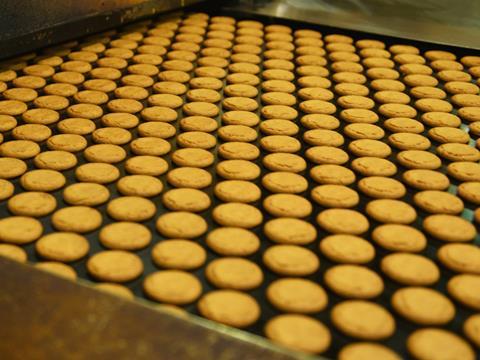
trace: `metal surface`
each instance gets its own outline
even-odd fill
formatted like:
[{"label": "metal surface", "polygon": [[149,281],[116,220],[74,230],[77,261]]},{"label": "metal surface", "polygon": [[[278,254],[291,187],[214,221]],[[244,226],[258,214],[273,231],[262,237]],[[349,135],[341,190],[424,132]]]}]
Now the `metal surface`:
[{"label": "metal surface", "polygon": [[106,294],[85,286],[36,270],[31,267],[0,258],[0,274],[2,274],[2,289],[0,293],[0,356],[3,360],[16,359],[192,359],[247,359],[284,360],[298,358],[290,352],[276,348],[267,341],[259,337],[241,332],[188,315],[189,322],[182,316],[172,314]]},{"label": "metal surface", "polygon": [[143,17],[188,6],[203,0],[107,0],[103,1],[93,0],[83,0],[79,1],[71,0],[5,0],[0,2],[0,59],[4,59],[44,47],[125,24]]},{"label": "metal surface", "polygon": [[480,49],[480,2],[473,0],[460,0],[456,1],[440,0],[428,0],[424,1],[408,0],[279,0],[270,1],[237,0],[224,5],[224,9],[301,21],[347,29],[397,37],[412,40],[416,40],[475,49]]}]

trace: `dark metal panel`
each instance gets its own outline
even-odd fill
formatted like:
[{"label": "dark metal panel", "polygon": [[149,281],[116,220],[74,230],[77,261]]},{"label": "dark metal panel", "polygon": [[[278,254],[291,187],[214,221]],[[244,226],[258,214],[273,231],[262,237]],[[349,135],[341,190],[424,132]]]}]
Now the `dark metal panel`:
[{"label": "dark metal panel", "polygon": [[202,1],[200,0],[63,0],[1,0],[0,5],[0,59],[11,57],[43,47],[72,39],[118,26],[146,16],[184,7]]},{"label": "dark metal panel", "polygon": [[476,49],[480,49],[480,2],[475,0],[426,0],[422,1],[414,0],[277,0],[270,1],[260,0],[236,0],[224,5],[225,9],[294,20],[371,33],[447,45]]},{"label": "dark metal panel", "polygon": [[[3,360],[16,359],[171,359],[179,360],[188,359],[227,359],[284,360],[298,358],[298,355],[276,347],[262,338],[185,314],[185,317],[178,316],[146,306],[139,301],[134,302],[115,297],[90,288],[43,272],[26,265],[16,263],[0,257],[1,286],[0,291],[0,356]],[[311,357],[300,356],[306,360]]]}]

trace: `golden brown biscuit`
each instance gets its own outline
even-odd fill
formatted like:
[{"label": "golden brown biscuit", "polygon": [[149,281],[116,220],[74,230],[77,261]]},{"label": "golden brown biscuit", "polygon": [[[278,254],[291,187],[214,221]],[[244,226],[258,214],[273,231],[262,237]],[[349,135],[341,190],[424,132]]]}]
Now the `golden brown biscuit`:
[{"label": "golden brown biscuit", "polygon": [[322,228],[331,233],[338,234],[345,234],[358,235],[367,231],[369,227],[369,223],[366,217],[360,213],[356,211],[348,209],[336,209],[332,208],[320,212],[316,218],[317,222]]},{"label": "golden brown biscuit", "polygon": [[268,248],[263,254],[263,263],[272,271],[278,274],[288,276],[304,276],[312,274],[317,271],[320,265],[320,262],[317,256],[311,251],[302,247],[294,245],[275,245]]},{"label": "golden brown biscuit", "polygon": [[288,315],[280,315],[270,320],[265,327],[265,335],[274,342],[291,349],[308,353],[322,353],[330,346],[331,336],[327,327],[317,320],[303,315],[298,315],[290,314]]},{"label": "golden brown biscuit", "polygon": [[343,347],[340,352],[338,356],[338,360],[357,360],[373,358],[388,360],[399,360],[402,358],[390,349],[382,345],[376,343],[364,342],[358,342],[356,343],[352,343]]},{"label": "golden brown biscuit", "polygon": [[457,272],[464,273],[480,274],[480,249],[474,245],[457,243],[443,245],[437,252],[437,258],[443,265],[452,270]]},{"label": "golden brown biscuit", "polygon": [[427,258],[419,255],[404,253],[394,253],[383,258],[381,262],[381,269],[390,278],[402,284],[408,285],[427,286],[436,283],[440,277],[440,271],[434,262]]},{"label": "golden brown biscuit", "polygon": [[372,239],[378,244],[384,248],[393,251],[416,252],[422,251],[426,246],[426,237],[418,230],[409,226],[398,224],[387,224],[376,227],[372,234]]},{"label": "golden brown biscuit", "polygon": [[[41,217],[47,215],[53,211],[54,211],[57,205],[56,199],[52,195],[42,192],[28,191],[17,194],[9,199],[7,204],[9,211],[16,215],[36,217]],[[13,187],[9,190],[11,191],[10,196],[13,194]]]},{"label": "golden brown biscuit", "polygon": [[82,258],[89,253],[90,246],[88,240],[83,236],[74,233],[64,232],[57,232],[42,236],[36,243],[35,246],[36,251],[42,258],[54,261],[67,262],[75,261]]},{"label": "golden brown biscuit", "polygon": [[327,184],[348,185],[352,184],[355,180],[355,174],[349,169],[345,167],[337,165],[331,164],[326,164],[313,167],[310,171],[310,176],[317,182],[323,184]]},{"label": "golden brown biscuit", "polygon": [[[256,252],[260,246],[260,241],[256,235],[252,232],[243,228],[227,227],[219,227],[208,233],[206,240],[207,245],[215,252],[224,256],[247,256]],[[231,241],[232,237],[236,239],[235,241]]]},{"label": "golden brown biscuit", "polygon": [[198,309],[201,315],[207,318],[227,325],[241,328],[249,326],[256,322],[260,316],[260,307],[254,298],[247,294],[233,290],[216,290],[208,293],[201,298],[198,303]]},{"label": "golden brown biscuit", "polygon": [[167,240],[158,243],[152,250],[152,259],[156,265],[163,268],[181,270],[190,270],[195,269],[203,265],[206,260],[206,252],[202,247],[193,241],[177,239]]},{"label": "golden brown biscuit", "polygon": [[362,264],[370,262],[375,256],[375,248],[367,241],[359,237],[351,235],[329,235],[320,242],[319,248],[322,254],[331,260],[336,262],[348,264]]},{"label": "golden brown biscuit", "polygon": [[449,357],[469,360],[473,360],[475,356],[474,352],[469,344],[460,337],[449,331],[437,328],[424,328],[413,332],[407,339],[407,348],[410,354],[419,359],[430,359],[442,357],[448,358]]},{"label": "golden brown biscuit", "polygon": [[335,327],[349,336],[365,340],[378,340],[390,337],[395,332],[395,321],[392,315],[385,309],[381,306],[374,303],[362,300],[347,300],[335,305],[331,312],[331,319]]},{"label": "golden brown biscuit", "polygon": [[208,281],[218,288],[238,290],[249,290],[259,287],[263,280],[263,273],[259,266],[251,261],[242,258],[228,257],[216,259],[208,264],[205,270],[205,274]]},{"label": "golden brown biscuit", "polygon": [[416,218],[416,212],[414,208],[407,203],[398,200],[384,199],[377,199],[369,202],[366,207],[366,211],[368,215],[377,221],[384,223],[404,224],[408,224],[413,222]]}]

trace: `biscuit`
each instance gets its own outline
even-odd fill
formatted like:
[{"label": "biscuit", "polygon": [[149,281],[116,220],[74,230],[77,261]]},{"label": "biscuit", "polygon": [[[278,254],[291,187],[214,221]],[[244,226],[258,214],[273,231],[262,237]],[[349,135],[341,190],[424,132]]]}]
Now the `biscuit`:
[{"label": "biscuit", "polygon": [[420,287],[405,287],[396,291],[391,298],[391,304],[395,311],[408,320],[417,324],[426,325],[442,325],[451,321],[455,315],[455,308],[452,302],[443,294],[432,289]]},{"label": "biscuit", "polygon": [[177,137],[177,141],[178,145],[184,147],[204,149],[210,149],[216,145],[216,140],[214,136],[210,134],[204,132],[198,131],[189,131],[179,134]]},{"label": "biscuit", "polygon": [[93,145],[85,149],[84,156],[88,162],[110,163],[117,163],[124,160],[127,155],[125,150],[121,147],[117,145],[109,144],[96,144],[98,145]]},{"label": "biscuit", "polygon": [[347,122],[352,123],[366,123],[371,124],[376,123],[379,119],[378,115],[374,112],[370,110],[364,109],[345,109],[340,112],[340,117]]},{"label": "biscuit", "polygon": [[421,169],[434,170],[440,167],[442,163],[439,157],[429,152],[420,150],[404,150],[397,154],[397,159],[400,164],[407,168],[412,169]]},{"label": "biscuit", "polygon": [[321,353],[329,348],[331,341],[331,336],[327,327],[317,320],[304,315],[287,314],[283,315],[279,315],[269,320],[266,325],[264,330],[266,337],[278,344],[294,350],[310,353]]},{"label": "biscuit", "polygon": [[[294,92],[296,88],[295,85],[290,82],[283,80],[269,80],[262,82],[261,86],[263,91],[266,93],[269,92],[276,92],[289,93],[289,94]],[[258,84],[256,84],[249,84],[254,86]]]},{"label": "biscuit", "polygon": [[416,212],[414,208],[407,203],[402,201],[397,200],[385,199],[377,199],[369,202],[366,207],[366,213],[375,220],[379,222],[385,223],[400,224],[409,224],[413,222],[416,218]]},{"label": "biscuit", "polygon": [[170,212],[161,215],[156,221],[156,227],[160,234],[169,238],[189,239],[198,237],[204,234],[207,230],[207,224],[205,220],[198,215],[191,213],[180,211]]},{"label": "biscuit", "polygon": [[16,245],[6,244],[0,244],[0,257],[8,258],[8,259],[23,263],[27,263],[27,254],[24,249]]},{"label": "biscuit", "polygon": [[323,129],[313,129],[305,132],[303,136],[304,141],[311,145],[324,146],[330,146],[339,147],[344,143],[344,139],[342,135],[337,132],[331,130]]},{"label": "biscuit", "polygon": [[2,201],[11,197],[14,193],[14,186],[10,181],[2,179],[0,179],[0,201]]},{"label": "biscuit", "polygon": [[382,278],[373,271],[365,267],[357,265],[337,265],[328,269],[324,274],[324,283],[334,292],[343,297],[357,299],[370,299],[378,296],[384,291],[384,286]]},{"label": "biscuit", "polygon": [[428,130],[428,136],[434,140],[441,143],[460,143],[464,144],[469,142],[470,138],[467,132],[460,129],[449,127],[436,127]]},{"label": "biscuit", "polygon": [[317,232],[314,226],[306,221],[294,218],[289,218],[286,217],[282,218],[273,219],[264,224],[263,233],[272,241],[280,244],[301,245],[306,245],[316,240]]},{"label": "biscuit", "polygon": [[69,280],[73,280],[73,281],[77,279],[77,274],[73,267],[59,262],[55,262],[39,262],[34,265],[36,268],[49,273],[53,275],[61,277]]},{"label": "biscuit", "polygon": [[412,227],[400,224],[384,224],[376,227],[372,233],[372,239],[382,247],[390,251],[411,252],[421,252],[426,246],[427,241],[424,234],[418,230]]},{"label": "biscuit", "polygon": [[10,216],[12,217],[7,217],[0,220],[0,240],[10,244],[26,244],[34,241],[42,235],[43,231],[43,226],[39,221],[31,217],[19,216]]},{"label": "biscuit", "polygon": [[[256,252],[260,246],[260,239],[252,232],[243,228],[229,227],[221,227],[215,229],[208,233],[206,240],[207,245],[214,251],[219,254],[225,256],[247,256]],[[235,242],[231,240],[235,238]]]},{"label": "biscuit", "polygon": [[90,163],[86,164],[82,164],[75,169],[75,175],[78,180],[84,182],[90,182],[102,184],[113,182],[119,178],[120,174],[119,170],[114,166],[109,164],[103,163]]},{"label": "biscuit", "polygon": [[28,159],[33,157],[40,153],[40,148],[38,144],[32,141],[26,140],[11,140],[4,143],[0,145],[0,153],[2,157],[9,157],[17,159]]},{"label": "biscuit", "polygon": [[208,186],[212,183],[212,177],[210,173],[205,170],[197,168],[189,167],[181,167],[172,170],[168,172],[167,176],[167,180],[172,186],[179,187],[199,189],[204,188]]},{"label": "biscuit", "polygon": [[447,358],[456,358],[456,357],[467,360],[473,360],[475,357],[475,353],[469,344],[460,337],[453,333],[439,328],[424,328],[415,331],[408,337],[406,342],[407,348],[410,354],[419,359],[430,359],[442,357]]},{"label": "biscuit", "polygon": [[165,206],[169,209],[175,211],[179,211],[198,212],[206,210],[210,206],[211,202],[207,194],[201,191],[196,189],[181,188],[179,189],[174,189],[170,190],[163,194],[162,201]]},{"label": "biscuit", "polygon": [[365,86],[360,84],[348,83],[340,83],[335,85],[334,89],[337,94],[341,96],[348,95],[367,96],[369,93],[369,89]]},{"label": "biscuit", "polygon": [[[210,77],[195,77],[190,80],[189,84],[192,89],[204,89],[219,90],[223,87],[223,82],[220,80],[216,78]],[[176,93],[176,95],[180,95],[187,90],[184,87],[184,91],[181,93]],[[241,74],[238,74],[240,78],[241,81],[242,79]],[[252,79],[248,78],[249,82],[252,82]],[[229,79],[229,77],[227,77],[227,82]],[[237,81],[237,78],[233,79]],[[254,75],[251,76],[255,77]],[[249,74],[244,74],[247,75]]]},{"label": "biscuit", "polygon": [[66,182],[65,176],[61,173],[57,171],[53,170],[41,169],[36,170],[32,170],[23,174],[20,179],[20,183],[25,190],[36,191],[43,191],[47,192],[54,191],[64,186]]},{"label": "biscuit", "polygon": [[474,245],[468,244],[453,243],[444,245],[437,251],[437,259],[445,266],[451,270],[462,273],[480,274],[480,249]]},{"label": "biscuit", "polygon": [[268,248],[263,254],[263,262],[268,269],[278,274],[288,276],[304,276],[312,274],[317,271],[320,265],[320,262],[317,256],[312,251],[302,247],[294,245],[275,245]]},{"label": "biscuit", "polygon": [[94,285],[94,288],[98,289],[103,292],[120,297],[125,299],[132,300],[134,299],[134,295],[132,291],[128,288],[122,285],[113,283],[100,283]]},{"label": "biscuit", "polygon": [[262,271],[258,265],[247,259],[230,257],[231,258],[222,258],[211,261],[207,266],[205,270],[205,275],[208,281],[218,288],[238,290],[249,290],[259,287],[263,280],[263,275]]},{"label": "biscuit", "polygon": [[332,261],[345,264],[364,264],[370,262],[375,256],[375,249],[369,242],[359,237],[351,235],[330,235],[323,238],[320,243],[319,248],[322,254]]},{"label": "biscuit", "polygon": [[95,278],[99,280],[113,282],[128,282],[138,277],[142,274],[144,267],[141,259],[135,254],[120,250],[107,250],[96,253],[88,259],[86,265],[88,273]]},{"label": "biscuit", "polygon": [[369,223],[366,217],[360,213],[356,211],[348,209],[339,209],[332,208],[323,211],[319,213],[316,219],[318,224],[325,230],[334,234],[345,234],[358,235],[366,232],[369,227]]},{"label": "biscuit", "polygon": [[27,171],[27,164],[22,160],[14,158],[8,157],[0,157],[0,179],[10,179],[15,178],[23,174]]},{"label": "biscuit", "polygon": [[166,107],[174,109],[178,108],[183,105],[183,99],[180,97],[176,95],[170,94],[156,94],[148,97],[148,103],[151,105],[155,106]]},{"label": "biscuit", "polygon": [[[267,105],[262,108],[261,111],[262,116],[267,119],[278,119],[293,120],[298,117],[298,112],[293,108],[289,106],[281,105]],[[309,101],[314,101],[313,99]]]},{"label": "biscuit", "polygon": [[410,92],[411,95],[417,98],[424,99],[428,98],[433,99],[445,99],[446,97],[446,93],[442,90],[435,87],[423,86],[418,86],[411,89]]},{"label": "biscuit", "polygon": [[218,154],[222,157],[226,159],[233,160],[253,160],[257,159],[260,155],[260,151],[256,145],[244,142],[232,141],[221,144],[218,148]]},{"label": "biscuit", "polygon": [[310,175],[313,180],[321,184],[349,185],[355,182],[355,174],[349,169],[345,167],[337,165],[331,164],[326,164],[313,167],[310,171]]},{"label": "biscuit", "polygon": [[272,215],[278,217],[287,217],[302,218],[306,217],[311,214],[312,210],[312,206],[310,202],[306,199],[300,196],[291,194],[274,194],[270,195],[264,199],[263,204],[264,209]]},{"label": "biscuit", "polygon": [[287,93],[277,92],[269,92],[262,94],[261,98],[262,102],[268,105],[273,105],[294,106],[296,103],[296,98],[292,95]]},{"label": "biscuit", "polygon": [[363,340],[380,340],[390,337],[395,332],[395,321],[392,315],[383,307],[374,303],[362,300],[346,300],[334,306],[331,312],[331,319],[335,327],[346,335]]},{"label": "biscuit", "polygon": [[178,115],[176,111],[170,108],[161,106],[151,106],[153,107],[148,107],[141,110],[141,116],[147,121],[152,121],[171,122],[176,120]]},{"label": "biscuit", "polygon": [[447,176],[437,171],[420,169],[412,169],[414,170],[409,170],[403,173],[403,180],[410,186],[420,190],[444,190],[448,188],[450,184],[450,182]]},{"label": "biscuit", "polygon": [[366,342],[359,342],[353,343],[344,346],[341,350],[338,355],[338,359],[341,360],[369,359],[370,358],[389,360],[399,360],[402,358],[400,356],[387,347],[376,343]]},{"label": "biscuit", "polygon": [[440,277],[440,270],[432,260],[420,255],[405,253],[396,253],[385,256],[381,261],[380,266],[384,274],[400,284],[418,286],[425,286],[432,285],[438,281]]},{"label": "biscuit", "polygon": [[318,186],[312,189],[311,194],[312,199],[321,206],[329,208],[331,207],[338,208],[348,208],[356,206],[359,202],[359,198],[358,193],[354,190],[347,187],[343,185],[331,184],[327,184]]},{"label": "biscuit", "polygon": [[462,181],[480,181],[480,165],[476,163],[470,162],[453,162],[447,166],[447,173],[456,179]]},{"label": "biscuit", "polygon": [[453,161],[459,162],[466,161],[471,161],[475,162],[480,160],[480,151],[475,148],[470,146],[466,144],[452,143],[448,143],[439,145],[436,150],[437,154],[448,160]]},{"label": "biscuit", "polygon": [[211,89],[204,89],[200,88],[198,89],[193,89],[188,91],[186,95],[187,95],[188,100],[192,102],[199,102],[216,103],[220,101],[221,100],[221,96],[219,92]]},{"label": "biscuit", "polygon": [[[67,112],[68,115],[73,118],[77,118],[94,119],[99,118],[103,115],[103,111],[101,107],[97,105],[91,104],[75,104],[68,107]],[[114,112],[125,112],[120,109],[114,106],[112,107],[118,110]],[[122,99],[121,101],[126,101],[126,99]],[[118,103],[114,103],[114,105],[116,104]],[[119,101],[121,100],[116,100]],[[130,100],[133,101],[135,100]]]},{"label": "biscuit", "polygon": [[260,316],[260,307],[254,298],[247,294],[233,290],[215,290],[217,291],[212,291],[203,296],[197,303],[198,310],[201,315],[211,320],[219,322],[230,326],[242,328],[250,326],[258,320]]},{"label": "biscuit", "polygon": [[397,180],[386,177],[376,176],[369,176],[371,177],[366,177],[359,180],[358,185],[359,190],[366,194],[366,195],[374,198],[387,199],[396,199],[405,196],[406,190],[403,184]]},{"label": "biscuit", "polygon": [[235,203],[231,202],[231,203],[222,204],[215,207],[212,213],[213,218],[215,221],[223,226],[229,226],[245,228],[251,228],[259,225],[263,220],[263,216],[261,212],[256,208],[250,205],[242,203]]},{"label": "biscuit", "polygon": [[251,162],[244,160],[226,160],[218,163],[216,167],[216,173],[225,179],[230,180],[254,180],[260,176],[260,168],[255,164]]},{"label": "biscuit", "polygon": [[[84,88],[90,90],[102,91],[107,93],[113,91],[117,86],[115,82],[110,80],[102,79],[91,79],[84,82],[83,85]],[[47,88],[55,86],[54,90],[56,94],[60,89],[61,93],[58,95],[69,96],[74,95],[78,90],[77,88],[70,84],[49,84],[44,89],[46,92]]]},{"label": "biscuit", "polygon": [[440,240],[450,242],[466,242],[475,238],[476,234],[475,227],[469,221],[457,216],[441,214],[434,214],[436,215],[431,215],[425,218],[423,222],[423,230],[434,237]]},{"label": "biscuit", "polygon": [[202,167],[207,167],[211,165],[214,161],[213,154],[203,149],[195,148],[185,148],[176,150],[172,155],[172,160],[175,164],[179,166]]},{"label": "biscuit", "polygon": [[27,103],[28,102],[32,101],[38,97],[38,93],[34,89],[24,88],[14,88],[10,89],[7,89],[2,92],[2,94],[6,100],[14,100]]},{"label": "biscuit", "polygon": [[478,347],[480,346],[480,339],[478,331],[478,326],[480,318],[478,314],[470,316],[464,323],[463,326],[463,331],[467,338]]},{"label": "biscuit", "polygon": [[224,93],[228,96],[236,97],[237,96],[241,97],[254,98],[258,95],[258,91],[254,86],[243,84],[230,84],[232,85],[227,85],[224,89]]},{"label": "biscuit", "polygon": [[17,125],[17,121],[13,116],[0,114],[0,130],[1,132],[5,132],[14,129]]},{"label": "biscuit", "polygon": [[83,150],[87,147],[87,140],[83,136],[75,134],[61,134],[59,135],[54,135],[47,140],[47,147],[51,150],[59,150],[71,152],[75,152]]},{"label": "biscuit", "polygon": [[125,169],[128,173],[138,175],[145,175],[158,176],[164,174],[168,169],[168,163],[163,159],[158,157],[146,155],[141,155],[137,156],[131,157],[125,162]]},{"label": "biscuit", "polygon": [[399,132],[400,133],[395,133],[389,136],[388,139],[389,143],[398,149],[403,150],[426,150],[430,148],[431,144],[427,137],[417,134],[409,133],[405,133]]},{"label": "biscuit", "polygon": [[335,147],[329,146],[315,146],[307,149],[305,153],[306,157],[311,161],[316,164],[328,164],[341,165],[347,162],[349,158],[348,154],[343,150]]},{"label": "biscuit", "polygon": [[99,239],[102,245],[109,249],[116,250],[138,250],[147,246],[151,241],[152,236],[148,228],[144,225],[131,222],[117,222],[106,225],[99,231]]},{"label": "biscuit", "polygon": [[300,193],[306,190],[308,186],[307,180],[300,175],[294,173],[288,172],[272,172],[265,175],[262,179],[262,184],[265,188],[271,192],[276,193],[289,193],[291,194]]},{"label": "biscuit", "polygon": [[405,90],[405,85],[401,82],[397,80],[385,79],[376,79],[370,82],[370,86],[374,89],[378,91],[386,90],[395,91],[399,91],[401,92]]},{"label": "biscuit", "polygon": [[263,159],[263,165],[268,169],[272,171],[287,171],[297,173],[305,170],[306,166],[306,161],[301,157],[297,155],[288,153],[273,153],[266,155]]},{"label": "biscuit", "polygon": [[71,118],[65,119],[57,123],[57,127],[60,133],[67,134],[86,135],[91,133],[95,130],[96,126],[92,120],[79,118]]},{"label": "biscuit", "polygon": [[153,137],[143,137],[134,140],[130,143],[130,147],[131,151],[137,155],[144,155],[161,156],[166,154],[170,151],[171,147],[170,143],[164,139]]},{"label": "biscuit", "polygon": [[[7,204],[9,211],[15,215],[38,217],[43,217],[54,211],[57,205],[57,201],[52,195],[43,192],[27,191],[15,195],[9,199]],[[13,195],[13,185],[11,191]]]},{"label": "biscuit", "polygon": [[464,207],[462,200],[455,196],[447,192],[440,191],[434,190],[424,190],[426,191],[419,192],[415,194],[413,199],[415,204],[423,210],[430,213],[439,214],[457,214],[463,211]]},{"label": "biscuit", "polygon": [[152,260],[157,266],[168,269],[185,270],[192,270],[201,266],[205,263],[207,255],[205,250],[195,242],[187,240],[175,239],[173,240],[167,240],[157,243],[152,250]]},{"label": "biscuit", "polygon": [[349,151],[350,151],[355,155],[360,157],[364,156],[371,157],[383,158],[388,157],[391,153],[391,148],[386,144],[382,142],[377,140],[367,139],[361,139],[355,140],[350,142],[348,146]]},{"label": "biscuit", "polygon": [[183,84],[178,82],[172,81],[160,81],[162,82],[158,82],[153,85],[153,89],[156,93],[165,94],[178,95],[178,96],[183,94],[187,91],[187,87]]},{"label": "biscuit", "polygon": [[257,125],[260,121],[259,117],[255,113],[243,111],[227,111],[222,116],[222,120],[224,124],[231,125],[243,125],[252,127]]},{"label": "biscuit", "polygon": [[[306,87],[298,90],[298,95],[301,99],[306,100],[312,100],[329,101],[333,99],[334,97],[333,93],[329,90],[323,88],[313,87]],[[262,95],[262,100],[267,103],[271,103],[275,102],[280,103],[281,100],[283,105],[290,105],[290,106],[295,104],[296,100],[290,98],[284,95],[281,97],[275,97],[274,99],[266,94]]]},{"label": "biscuit", "polygon": [[474,95],[478,94],[479,90],[478,86],[474,84],[469,82],[457,81],[450,81],[444,84],[444,89],[451,94],[474,94]]},{"label": "biscuit", "polygon": [[283,135],[270,135],[264,137],[260,139],[260,145],[266,150],[270,152],[274,152],[293,153],[297,152],[301,149],[301,145],[300,141],[292,137]]},{"label": "biscuit", "polygon": [[478,182],[464,182],[458,186],[457,191],[458,195],[467,201],[472,202],[470,203],[478,204],[480,203],[479,188],[480,183]]},{"label": "biscuit", "polygon": [[418,121],[413,119],[403,118],[390,118],[384,122],[384,127],[390,131],[396,133],[400,132],[407,133],[411,133],[418,134],[423,132],[424,128],[423,124]]},{"label": "biscuit", "polygon": [[218,123],[213,119],[205,117],[199,116],[193,116],[189,117],[185,117],[180,120],[180,124],[181,128],[185,131],[196,131],[211,132],[215,131],[218,127]]},{"label": "biscuit", "polygon": [[480,280],[480,276],[471,274],[459,274],[461,275],[456,275],[449,280],[447,284],[447,290],[450,296],[460,303],[467,307],[478,311],[480,308],[480,294],[479,290]]},{"label": "biscuit", "polygon": [[224,141],[228,141],[249,142],[256,140],[258,133],[253,129],[247,126],[241,125],[226,125],[228,126],[223,126],[218,130],[218,134]]},{"label": "biscuit", "polygon": [[90,247],[88,240],[83,236],[74,233],[64,232],[57,232],[42,236],[35,244],[36,253],[42,257],[42,258],[54,261],[66,262],[70,262],[78,260],[82,258],[88,254]]},{"label": "biscuit", "polygon": [[308,280],[292,278],[285,278],[274,281],[270,284],[266,291],[266,296],[270,303],[278,309],[285,312],[307,314],[321,311],[326,307],[328,300],[327,294],[320,285]]},{"label": "biscuit", "polygon": [[372,124],[356,123],[345,125],[344,130],[344,134],[354,139],[365,139],[378,140],[383,138],[385,134],[384,130],[380,127]]},{"label": "biscuit", "polygon": [[5,115],[16,116],[21,114],[27,111],[28,108],[26,104],[20,101],[16,100],[2,100],[4,101],[0,101],[0,114]]},{"label": "biscuit", "polygon": [[51,130],[47,126],[39,124],[26,124],[15,127],[12,131],[12,135],[15,139],[20,140],[28,140],[38,142],[44,141],[49,138],[52,134]]},{"label": "biscuit", "polygon": [[421,121],[427,125],[433,127],[441,126],[444,127],[460,127],[461,121],[459,117],[453,114],[448,113],[436,112],[429,112],[425,113],[421,116]]},{"label": "biscuit", "polygon": [[217,197],[221,200],[227,202],[231,202],[250,203],[259,200],[261,196],[261,192],[259,187],[255,184],[251,182],[239,180],[227,180],[219,182],[215,185],[214,192]]},{"label": "biscuit", "polygon": [[109,202],[106,209],[109,216],[118,221],[125,221],[142,222],[152,218],[156,211],[156,207],[152,201],[141,197],[133,196],[124,196],[113,199]]}]

